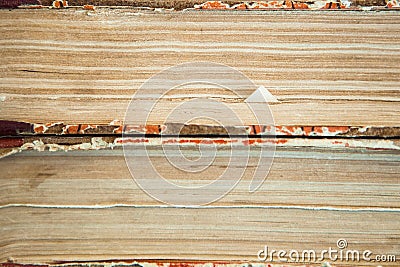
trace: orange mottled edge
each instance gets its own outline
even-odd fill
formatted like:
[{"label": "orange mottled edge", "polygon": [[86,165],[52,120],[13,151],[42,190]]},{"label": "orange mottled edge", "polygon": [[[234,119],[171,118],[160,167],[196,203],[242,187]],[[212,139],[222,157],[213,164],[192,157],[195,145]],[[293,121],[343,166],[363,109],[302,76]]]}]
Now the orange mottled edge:
[{"label": "orange mottled edge", "polygon": [[129,1],[123,0],[71,0],[68,2],[65,0],[0,0],[0,8],[44,8],[42,7],[60,8],[79,7],[89,11],[94,11],[96,7],[116,7],[120,6],[138,8],[161,8],[178,10],[189,9],[216,10],[307,10],[363,10],[363,7],[375,7],[376,10],[394,10],[399,9],[399,0],[312,0],[308,1],[304,0],[276,0],[254,1],[240,1],[236,0],[214,1],[194,0],[174,1],[154,0],[156,1],[138,0]]},{"label": "orange mottled edge", "polygon": [[[89,125],[85,124],[73,125],[64,125],[62,122],[57,124],[37,124],[33,126],[34,134],[115,134],[136,134],[159,135],[163,134],[168,135],[181,135],[185,136],[206,135],[211,135],[215,136],[222,135],[227,135],[227,130],[220,126],[188,125],[179,124],[157,125]],[[378,137],[391,138],[400,137],[400,127],[379,127],[357,126],[276,126],[254,125],[249,125],[242,127],[229,127],[229,133],[241,135],[245,132],[249,135],[265,135],[288,136],[299,136],[303,137],[312,136],[339,136],[356,137],[360,136],[369,137]]]},{"label": "orange mottled edge", "polygon": [[39,135],[124,135],[122,134],[130,135],[144,135],[171,135],[192,136],[201,135],[224,136],[228,134],[241,135],[260,136],[265,135],[311,137],[363,137],[386,138],[396,138],[400,137],[400,126],[396,127],[358,126],[301,126],[297,125],[281,126],[253,125],[248,125],[240,127],[229,127],[225,128],[220,126],[174,124],[160,125],[125,125],[119,121],[99,125],[91,124],[77,124],[69,125],[62,122],[50,123],[30,123],[0,120],[0,137],[14,136]]},{"label": "orange mottled edge", "polygon": [[209,1],[205,2],[200,5],[194,5],[195,9],[208,10],[364,10],[364,7],[373,6],[378,10],[393,9],[398,9],[400,6],[399,0],[366,1],[336,0],[316,0],[312,1],[296,0],[267,0],[265,1],[249,1],[241,2],[231,5],[229,3],[222,1]]}]

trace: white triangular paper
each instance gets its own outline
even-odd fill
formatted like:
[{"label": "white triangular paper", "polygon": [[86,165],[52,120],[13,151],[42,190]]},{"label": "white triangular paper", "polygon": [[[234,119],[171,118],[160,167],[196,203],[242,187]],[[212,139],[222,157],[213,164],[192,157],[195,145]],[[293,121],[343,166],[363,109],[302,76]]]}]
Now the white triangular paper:
[{"label": "white triangular paper", "polygon": [[275,102],[279,102],[276,98],[276,97],[271,94],[264,86],[261,86],[251,94],[245,101],[245,102],[252,103],[263,103],[267,102],[270,103]]}]

